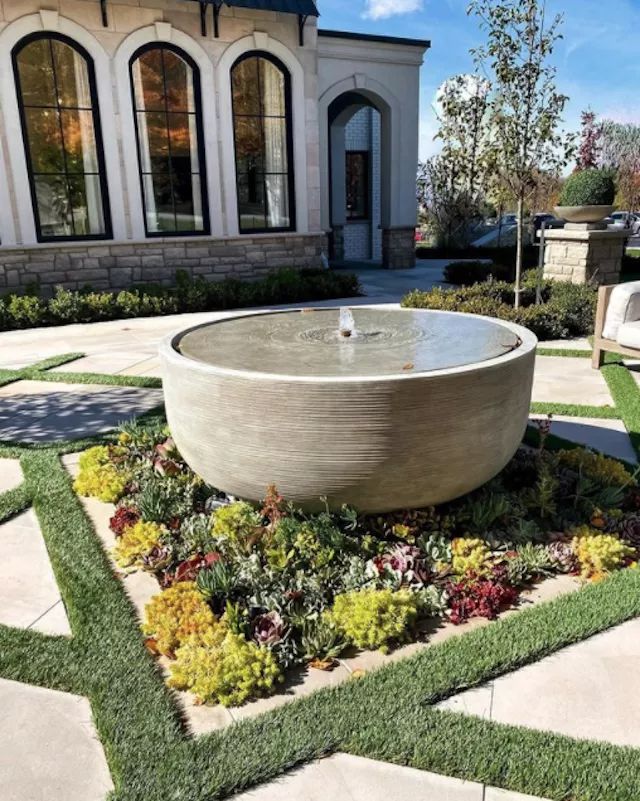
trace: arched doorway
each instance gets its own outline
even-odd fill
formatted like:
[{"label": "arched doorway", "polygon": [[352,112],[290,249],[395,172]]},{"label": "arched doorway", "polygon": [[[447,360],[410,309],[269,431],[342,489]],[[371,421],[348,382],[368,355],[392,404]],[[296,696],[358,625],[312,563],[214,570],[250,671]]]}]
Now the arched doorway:
[{"label": "arched doorway", "polygon": [[328,114],[330,219],[331,237],[331,257],[334,264],[361,262],[382,262],[382,229],[388,195],[388,182],[384,181],[383,171],[389,167],[384,151],[388,143],[384,130],[385,106],[381,100],[359,91],[348,91],[339,96],[329,105]]}]

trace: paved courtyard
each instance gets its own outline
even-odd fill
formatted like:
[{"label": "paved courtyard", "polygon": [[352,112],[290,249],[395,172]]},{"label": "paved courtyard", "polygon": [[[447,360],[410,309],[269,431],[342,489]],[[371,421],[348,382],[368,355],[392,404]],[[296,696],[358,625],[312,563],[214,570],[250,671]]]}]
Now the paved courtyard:
[{"label": "paved courtyard", "polygon": [[[72,353],[85,354],[50,371],[62,375],[60,382],[29,376],[0,387],[0,439],[44,444],[106,431],[124,419],[151,410],[162,402],[161,388],[73,382],[73,374],[90,373],[118,376],[160,377],[160,366],[156,355],[159,341],[176,329],[223,317],[229,313],[201,313],[161,318],[139,319],[0,334],[0,370],[20,370],[46,358]],[[623,745],[640,746],[637,723],[640,707],[633,668],[639,658],[640,624],[635,619],[478,688],[450,698],[440,707],[494,721]],[[105,756],[94,729],[89,702],[80,696],[0,679],[0,701],[4,713],[0,722],[0,798],[10,801],[102,801],[112,787]],[[483,785],[344,754],[336,754],[298,769],[277,780],[237,796],[237,801],[392,801],[416,798],[435,801],[531,801],[536,799]],[[622,419],[615,412],[614,398],[602,373],[591,369],[590,358],[560,355],[565,348],[590,352],[587,340],[543,344],[546,349],[558,349],[559,355],[538,355],[532,402],[591,408],[604,416],[555,415],[552,427],[554,434],[634,463],[638,459]],[[0,555],[5,575],[0,587],[0,624],[70,638],[72,632],[34,509],[27,510],[0,525]],[[440,281],[442,267],[427,264],[411,277],[363,271],[361,277],[369,296],[349,301],[350,306],[397,302],[412,282],[427,286]],[[183,707],[194,735],[218,729],[278,705],[273,699],[232,710],[197,707],[182,693]],[[314,679],[291,689],[290,698],[348,680],[358,671],[374,670],[384,659],[376,652],[345,660],[331,673],[314,672]],[[138,612],[158,587],[151,575],[139,572],[124,578],[125,587]],[[106,548],[114,544],[107,523],[113,508],[90,498],[82,502]],[[23,478],[16,459],[0,459],[0,493],[17,490]],[[534,604],[576,589],[577,582],[563,579],[537,590],[527,601]],[[69,454],[63,462],[72,475],[77,468],[77,455]],[[393,656],[398,659],[415,651],[411,645]],[[640,373],[631,365],[633,378],[640,385]],[[532,421],[544,415],[536,408]]]}]

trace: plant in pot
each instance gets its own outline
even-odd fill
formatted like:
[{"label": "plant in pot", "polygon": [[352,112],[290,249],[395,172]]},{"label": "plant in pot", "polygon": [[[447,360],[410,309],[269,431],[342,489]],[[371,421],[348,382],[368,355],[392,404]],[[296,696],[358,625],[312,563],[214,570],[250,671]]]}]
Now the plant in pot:
[{"label": "plant in pot", "polygon": [[573,173],[564,183],[559,200],[559,204],[555,209],[556,214],[569,222],[578,223],[598,223],[611,214],[615,195],[615,187],[613,179],[609,172],[597,169],[588,169]]}]

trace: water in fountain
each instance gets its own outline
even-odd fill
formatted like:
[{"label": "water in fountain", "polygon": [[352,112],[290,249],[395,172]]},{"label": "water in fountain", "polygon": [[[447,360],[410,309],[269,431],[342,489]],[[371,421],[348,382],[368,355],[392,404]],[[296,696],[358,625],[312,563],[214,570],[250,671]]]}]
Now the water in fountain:
[{"label": "water in fountain", "polygon": [[339,335],[346,338],[355,338],[357,334],[355,326],[355,321],[351,309],[347,307],[340,307],[339,324]]}]

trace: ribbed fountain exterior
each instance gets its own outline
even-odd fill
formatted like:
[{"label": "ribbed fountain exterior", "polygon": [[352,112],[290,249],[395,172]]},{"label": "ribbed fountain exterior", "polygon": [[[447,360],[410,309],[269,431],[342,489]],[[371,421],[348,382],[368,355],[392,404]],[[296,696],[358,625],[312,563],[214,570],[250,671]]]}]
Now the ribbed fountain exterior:
[{"label": "ribbed fountain exterior", "polygon": [[[272,482],[286,498],[309,509],[322,507],[324,498],[333,509],[346,503],[368,512],[432,505],[456,498],[486,483],[508,463],[520,443],[528,419],[537,339],[526,329],[501,321],[469,315],[419,310],[394,310],[397,317],[380,314],[380,326],[374,310],[354,310],[356,337],[340,343],[339,310],[276,313],[299,316],[297,320],[272,314],[254,315],[225,330],[223,321],[176,334],[161,344],[163,381],[168,422],[178,447],[190,466],[211,485],[239,497],[259,502]],[[464,364],[465,336],[477,360]],[[286,336],[296,340],[288,351]],[[451,365],[425,369],[430,363]],[[453,343],[447,352],[447,330]]]}]

